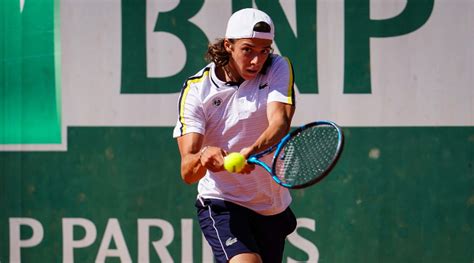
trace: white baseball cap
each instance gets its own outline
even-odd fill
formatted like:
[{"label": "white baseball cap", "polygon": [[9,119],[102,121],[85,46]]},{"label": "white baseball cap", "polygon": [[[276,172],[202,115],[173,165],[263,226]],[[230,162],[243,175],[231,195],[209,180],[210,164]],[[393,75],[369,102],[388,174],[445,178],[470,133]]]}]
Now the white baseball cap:
[{"label": "white baseball cap", "polygon": [[[246,8],[238,11],[233,14],[229,19],[227,24],[227,28],[226,32],[225,37],[229,39],[252,38],[256,38],[274,40],[274,26],[272,21],[270,17],[265,13],[259,10],[251,8]],[[267,23],[270,27],[270,32],[260,32],[254,31],[254,27],[258,22],[263,22]]]}]

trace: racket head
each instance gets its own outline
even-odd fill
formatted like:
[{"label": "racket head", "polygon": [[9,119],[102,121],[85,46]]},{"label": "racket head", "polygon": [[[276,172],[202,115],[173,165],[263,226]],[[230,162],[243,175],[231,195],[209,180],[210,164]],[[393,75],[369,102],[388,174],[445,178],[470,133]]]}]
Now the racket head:
[{"label": "racket head", "polygon": [[316,121],[305,125],[294,130],[284,137],[278,145],[273,157],[272,165],[271,169],[273,178],[277,183],[287,188],[294,189],[299,189],[311,186],[317,183],[326,177],[334,167],[338,160],[342,152],[344,144],[344,136],[341,128],[333,122],[329,121]]}]

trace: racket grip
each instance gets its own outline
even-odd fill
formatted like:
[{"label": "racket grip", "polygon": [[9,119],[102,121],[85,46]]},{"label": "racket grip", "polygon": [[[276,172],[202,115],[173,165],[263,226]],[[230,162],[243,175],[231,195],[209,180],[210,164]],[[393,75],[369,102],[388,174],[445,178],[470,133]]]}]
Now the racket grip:
[{"label": "racket grip", "polygon": [[251,156],[247,159],[247,163],[256,164],[258,163],[256,156]]}]

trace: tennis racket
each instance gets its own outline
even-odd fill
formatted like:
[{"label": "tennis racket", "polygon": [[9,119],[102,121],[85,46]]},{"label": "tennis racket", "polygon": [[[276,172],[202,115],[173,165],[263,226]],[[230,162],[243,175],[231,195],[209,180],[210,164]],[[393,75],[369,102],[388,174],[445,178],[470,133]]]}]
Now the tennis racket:
[{"label": "tennis racket", "polygon": [[[311,186],[317,183],[326,177],[334,167],[338,160],[342,152],[344,143],[344,136],[340,127],[333,122],[329,121],[316,121],[297,128],[286,135],[279,143],[260,153],[252,155],[248,158],[247,162],[262,166],[273,178],[277,183],[284,187],[292,189],[299,189]],[[271,167],[259,159],[264,156],[272,153],[274,152]]]}]

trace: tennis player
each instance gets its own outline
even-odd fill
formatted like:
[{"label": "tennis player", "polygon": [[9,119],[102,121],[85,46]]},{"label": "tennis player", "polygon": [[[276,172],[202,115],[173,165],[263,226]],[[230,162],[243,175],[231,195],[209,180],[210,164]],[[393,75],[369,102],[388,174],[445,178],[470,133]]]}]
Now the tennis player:
[{"label": "tennis player", "polygon": [[295,108],[293,69],[289,59],[272,53],[272,45],[274,37],[274,25],[270,17],[262,11],[248,8],[238,11],[232,15],[228,21],[225,37],[209,45],[206,57],[210,63],[196,74],[186,80],[179,97],[179,116],[173,134],[177,141],[181,157],[181,177],[188,184],[198,182],[197,212],[201,229],[212,249],[217,262],[282,262],[286,236],[295,230],[296,224],[295,216],[289,207],[291,200],[289,191],[275,183],[271,177],[261,168],[247,163],[239,175],[224,171],[223,164],[224,155],[231,152],[239,152],[245,156],[262,151],[276,143],[289,131]]}]

